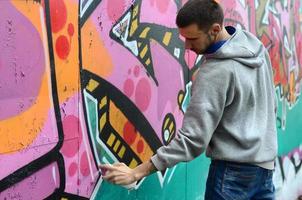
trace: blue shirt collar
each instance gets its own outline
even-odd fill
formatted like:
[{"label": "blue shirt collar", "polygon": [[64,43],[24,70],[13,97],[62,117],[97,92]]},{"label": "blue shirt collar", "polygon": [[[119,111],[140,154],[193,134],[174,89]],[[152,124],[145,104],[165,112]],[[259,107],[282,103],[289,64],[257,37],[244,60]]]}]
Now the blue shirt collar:
[{"label": "blue shirt collar", "polygon": [[[204,54],[212,54],[216,52],[227,40],[222,40],[220,41],[219,41],[209,46],[207,50],[206,50]],[[230,35],[233,35],[236,31],[236,29],[235,28],[231,26],[226,26],[228,27],[225,27],[227,31]]]}]

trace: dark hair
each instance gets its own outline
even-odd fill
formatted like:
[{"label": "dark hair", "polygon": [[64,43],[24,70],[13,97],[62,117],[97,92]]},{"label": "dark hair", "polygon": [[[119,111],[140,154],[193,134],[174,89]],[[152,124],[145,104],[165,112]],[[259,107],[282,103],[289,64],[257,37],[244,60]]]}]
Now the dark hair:
[{"label": "dark hair", "polygon": [[179,28],[183,28],[192,24],[197,24],[200,30],[206,31],[210,28],[212,24],[217,23],[221,24],[222,26],[223,22],[224,16],[222,7],[214,0],[189,0],[179,11],[177,15],[176,22],[176,23]]}]

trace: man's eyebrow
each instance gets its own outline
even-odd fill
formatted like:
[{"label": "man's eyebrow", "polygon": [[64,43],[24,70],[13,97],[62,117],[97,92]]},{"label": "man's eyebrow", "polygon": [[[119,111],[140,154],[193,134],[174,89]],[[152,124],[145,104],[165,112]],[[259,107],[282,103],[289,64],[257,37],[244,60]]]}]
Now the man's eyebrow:
[{"label": "man's eyebrow", "polygon": [[194,37],[188,38],[190,37],[185,37],[185,39],[192,40],[199,38],[198,37]]}]

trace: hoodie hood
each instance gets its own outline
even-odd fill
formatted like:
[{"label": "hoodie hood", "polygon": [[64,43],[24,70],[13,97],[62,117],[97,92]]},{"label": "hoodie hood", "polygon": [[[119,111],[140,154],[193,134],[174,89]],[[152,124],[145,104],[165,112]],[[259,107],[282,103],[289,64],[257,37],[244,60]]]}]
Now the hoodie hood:
[{"label": "hoodie hood", "polygon": [[263,53],[264,48],[262,44],[255,36],[250,33],[243,30],[238,29],[238,30],[233,27],[229,26],[225,28],[228,32],[228,33],[232,35],[224,44],[222,47],[218,49],[215,53],[211,54],[205,54],[206,59],[207,58],[224,59],[231,59],[241,63],[246,66],[250,67],[251,68],[258,68],[263,64],[263,60],[259,55]]}]

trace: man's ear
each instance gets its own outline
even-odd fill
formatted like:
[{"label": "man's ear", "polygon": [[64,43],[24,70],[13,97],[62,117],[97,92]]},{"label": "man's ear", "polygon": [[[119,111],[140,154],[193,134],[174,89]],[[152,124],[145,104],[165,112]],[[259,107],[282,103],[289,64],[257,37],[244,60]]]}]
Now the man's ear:
[{"label": "man's ear", "polygon": [[212,24],[212,25],[210,29],[210,32],[209,32],[211,36],[212,36],[216,37],[220,32],[222,29],[221,25],[217,23],[216,23]]}]

